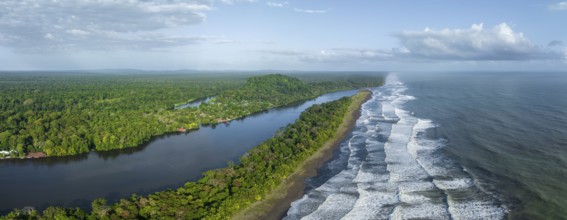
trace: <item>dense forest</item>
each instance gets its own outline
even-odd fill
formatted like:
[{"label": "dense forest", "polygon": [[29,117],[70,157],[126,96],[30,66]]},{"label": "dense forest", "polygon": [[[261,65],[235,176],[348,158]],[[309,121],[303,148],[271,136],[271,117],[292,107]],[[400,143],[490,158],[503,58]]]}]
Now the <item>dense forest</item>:
[{"label": "dense forest", "polygon": [[226,90],[238,88],[245,84],[245,77],[218,77],[175,75],[131,75],[74,73],[0,73],[0,122],[0,151],[9,151],[13,157],[21,157],[30,152],[45,152],[48,156],[69,155],[83,153],[93,150],[105,150],[135,146],[147,141],[151,137],[171,130],[160,116],[165,112],[170,111],[176,103],[189,101],[195,98],[214,95]]},{"label": "dense forest", "polygon": [[[309,99],[328,92],[381,85],[382,77],[369,75],[331,76],[318,80],[310,79],[308,83],[297,78],[276,74],[255,76],[245,75],[205,74],[119,74],[83,73],[0,73],[0,152],[0,157],[24,157],[34,152],[41,152],[48,156],[59,156],[80,154],[92,151],[103,151],[137,146],[149,140],[151,137],[179,130],[197,129],[202,125],[220,123],[271,108]],[[215,96],[212,100],[194,108],[174,109],[175,105],[188,102],[194,99]]]},{"label": "dense forest", "polygon": [[[154,193],[146,197],[134,195],[115,204],[107,204],[104,199],[97,199],[92,202],[92,211],[88,213],[79,209],[68,209],[57,207],[50,207],[41,212],[31,209],[15,210],[1,218],[12,219],[227,219],[237,212],[245,208],[255,201],[259,201],[291,174],[299,164],[316,152],[327,140],[331,139],[347,114],[349,108],[355,99],[351,97],[346,97],[335,101],[313,106],[304,111],[296,121],[279,131],[274,137],[255,147],[242,157],[239,164],[230,163],[227,168],[206,171],[201,179],[195,182],[189,182],[177,189]],[[360,101],[365,94],[359,93],[356,98]],[[253,77],[250,81],[261,80]]]}]

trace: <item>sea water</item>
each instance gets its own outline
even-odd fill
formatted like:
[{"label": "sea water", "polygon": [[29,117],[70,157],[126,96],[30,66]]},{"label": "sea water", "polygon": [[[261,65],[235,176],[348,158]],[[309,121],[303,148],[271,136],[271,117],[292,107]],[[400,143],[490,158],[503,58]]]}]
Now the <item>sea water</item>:
[{"label": "sea water", "polygon": [[318,175],[307,180],[306,195],[293,203],[284,219],[505,219],[562,218],[567,215],[561,207],[565,207],[567,188],[563,183],[567,178],[567,74],[554,73],[449,73],[389,74],[384,86],[373,89],[372,98],[362,106],[361,114],[351,135],[343,142],[335,153],[334,158],[318,170]]}]

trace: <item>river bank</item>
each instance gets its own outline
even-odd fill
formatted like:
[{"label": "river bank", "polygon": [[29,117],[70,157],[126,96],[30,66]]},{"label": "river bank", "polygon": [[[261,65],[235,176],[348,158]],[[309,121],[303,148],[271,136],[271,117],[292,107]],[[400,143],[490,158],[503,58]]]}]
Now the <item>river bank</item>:
[{"label": "river bank", "polygon": [[38,159],[14,159],[0,161],[0,185],[2,197],[0,201],[0,213],[6,213],[15,208],[33,206],[39,211],[51,205],[66,207],[78,207],[84,210],[90,210],[92,199],[105,198],[110,203],[114,203],[133,194],[145,195],[182,186],[185,182],[198,180],[205,171],[226,167],[229,161],[236,162],[252,148],[272,137],[282,127],[294,122],[304,110],[315,104],[322,104],[357,94],[356,89],[326,94],[311,100],[250,115],[244,119],[233,120],[228,125],[204,126],[198,130],[186,133],[173,132],[155,138],[139,148],[129,148],[116,151],[95,152],[68,157],[50,157]]},{"label": "river bank", "polygon": [[281,184],[262,200],[253,204],[248,208],[236,214],[232,219],[281,219],[289,208],[291,203],[299,198],[303,195],[305,187],[305,179],[317,175],[317,168],[321,166],[324,162],[332,158],[333,151],[354,127],[357,119],[360,117],[360,111],[362,104],[371,98],[371,92],[364,90],[353,96],[354,100],[349,107],[348,113],[345,116],[342,123],[336,132],[334,138],[329,140],[312,156],[301,164],[294,173],[293,173]]}]

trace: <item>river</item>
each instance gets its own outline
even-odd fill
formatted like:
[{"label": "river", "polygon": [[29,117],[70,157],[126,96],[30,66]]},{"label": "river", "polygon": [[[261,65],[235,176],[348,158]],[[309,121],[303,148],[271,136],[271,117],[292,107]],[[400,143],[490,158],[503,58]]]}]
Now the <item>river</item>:
[{"label": "river", "polygon": [[0,211],[4,213],[12,209],[30,206],[40,210],[52,205],[90,209],[90,204],[93,199],[102,197],[111,202],[127,197],[132,194],[145,195],[158,191],[181,186],[184,182],[197,180],[204,171],[224,167],[231,161],[235,162],[250,149],[273,136],[278,129],[294,122],[305,109],[315,104],[320,104],[355,94],[356,90],[327,93],[312,100],[255,114],[214,127],[202,127],[198,130],[182,134],[169,134],[152,139],[149,143],[136,148],[106,152],[92,152],[88,154],[70,157],[45,158],[29,160],[16,159],[0,161]]}]

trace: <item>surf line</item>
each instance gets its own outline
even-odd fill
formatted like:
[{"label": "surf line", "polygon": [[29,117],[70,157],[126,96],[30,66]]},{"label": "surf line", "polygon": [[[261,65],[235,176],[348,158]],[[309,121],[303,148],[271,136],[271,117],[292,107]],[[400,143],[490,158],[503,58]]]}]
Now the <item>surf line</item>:
[{"label": "surf line", "polygon": [[418,118],[411,113],[405,110],[404,104],[416,98],[406,94],[407,86],[399,80],[396,75],[388,75],[385,85],[375,90],[371,99],[362,106],[362,116],[358,119],[351,139],[341,146],[348,155],[348,166],[317,188],[306,194],[300,199],[292,203],[285,219],[385,219],[424,218],[447,219],[475,218],[490,219],[503,219],[506,215],[506,209],[499,205],[495,198],[482,190],[476,185],[473,177],[461,166],[440,151],[445,145],[443,140],[428,139],[425,135],[426,130],[437,127],[431,120]]}]

